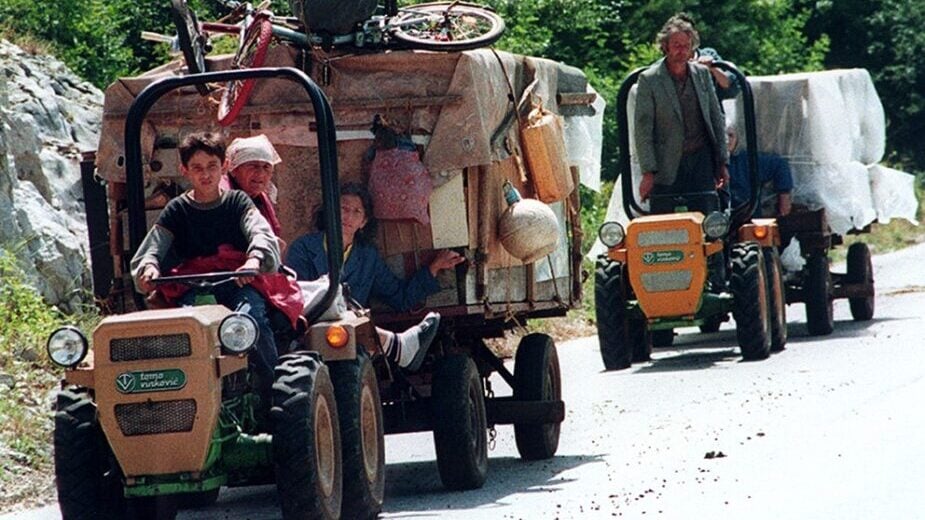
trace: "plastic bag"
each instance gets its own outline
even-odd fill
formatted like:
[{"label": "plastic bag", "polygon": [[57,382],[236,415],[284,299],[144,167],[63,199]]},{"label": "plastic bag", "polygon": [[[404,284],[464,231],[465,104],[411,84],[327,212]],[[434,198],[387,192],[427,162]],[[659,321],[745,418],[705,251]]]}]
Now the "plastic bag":
[{"label": "plastic bag", "polygon": [[[301,291],[304,303],[303,310],[303,315],[307,314],[309,310],[320,303],[329,285],[329,279],[327,273],[316,280],[308,281],[298,281],[297,283]],[[330,305],[318,319],[320,321],[331,321],[342,319],[347,312],[347,304],[343,294],[342,286],[338,286],[336,292],[335,298]]]}]

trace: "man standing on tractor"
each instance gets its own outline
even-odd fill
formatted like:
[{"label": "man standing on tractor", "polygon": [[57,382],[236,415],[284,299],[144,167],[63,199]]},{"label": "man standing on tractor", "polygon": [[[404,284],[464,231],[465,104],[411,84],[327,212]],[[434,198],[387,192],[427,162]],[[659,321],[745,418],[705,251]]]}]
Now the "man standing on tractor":
[{"label": "man standing on tractor", "polygon": [[[639,75],[634,124],[635,151],[643,174],[639,189],[640,198],[644,201],[651,195],[664,195],[712,191],[727,184],[729,177],[726,165],[728,158],[724,119],[708,68],[689,59],[700,43],[699,35],[685,15],[675,15],[664,24],[656,39],[665,56]],[[651,210],[656,213],[672,212],[673,208],[671,201],[653,200]],[[718,209],[718,199],[706,196],[700,208],[691,208],[707,213]]]}]

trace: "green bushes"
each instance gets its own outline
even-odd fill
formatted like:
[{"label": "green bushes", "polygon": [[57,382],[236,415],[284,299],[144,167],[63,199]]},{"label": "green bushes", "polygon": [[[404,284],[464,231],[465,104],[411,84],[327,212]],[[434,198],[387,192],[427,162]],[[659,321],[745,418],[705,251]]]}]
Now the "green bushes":
[{"label": "green bushes", "polygon": [[88,331],[97,318],[94,313],[67,317],[55,308],[46,304],[40,294],[30,286],[23,272],[18,265],[14,249],[0,249],[0,425],[0,450],[5,461],[0,467],[0,511],[6,504],[21,501],[40,491],[30,486],[29,480],[22,477],[28,474],[48,474],[51,470],[51,431],[50,398],[61,377],[61,371],[53,367],[45,352],[44,344],[49,333],[58,325],[78,319]]}]

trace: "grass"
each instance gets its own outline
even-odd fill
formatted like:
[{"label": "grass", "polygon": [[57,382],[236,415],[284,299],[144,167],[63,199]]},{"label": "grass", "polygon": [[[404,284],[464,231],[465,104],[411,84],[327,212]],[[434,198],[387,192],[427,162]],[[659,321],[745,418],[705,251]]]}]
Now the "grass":
[{"label": "grass", "polygon": [[47,489],[35,485],[36,481],[48,483],[47,475],[52,474],[52,402],[61,374],[48,360],[44,350],[45,337],[56,327],[77,317],[86,324],[95,320],[95,314],[90,313],[85,316],[67,317],[55,308],[45,304],[40,294],[28,284],[26,278],[18,264],[16,248],[0,249],[0,425],[0,488],[0,510],[7,510],[11,504],[40,500],[49,493]]}]

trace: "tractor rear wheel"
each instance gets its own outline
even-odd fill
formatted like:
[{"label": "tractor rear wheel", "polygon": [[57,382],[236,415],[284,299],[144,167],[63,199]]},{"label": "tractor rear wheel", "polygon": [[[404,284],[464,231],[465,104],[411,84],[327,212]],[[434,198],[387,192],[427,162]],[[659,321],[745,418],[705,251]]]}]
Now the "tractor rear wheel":
[{"label": "tractor rear wheel", "polygon": [[728,320],[728,314],[723,313],[705,318],[703,323],[698,327],[702,333],[714,333],[719,331],[723,322]]},{"label": "tractor rear wheel", "polygon": [[651,338],[652,347],[671,347],[673,344],[675,334],[673,328],[669,329],[654,330],[650,332]]},{"label": "tractor rear wheel", "polygon": [[769,357],[771,342],[771,331],[768,298],[768,287],[764,259],[759,245],[753,241],[733,245],[730,256],[732,268],[730,287],[734,300],[733,315],[736,322],[736,332],[744,360],[759,360]]}]

